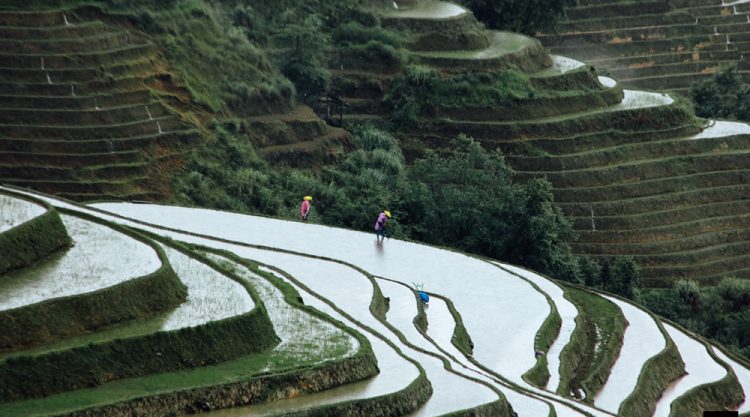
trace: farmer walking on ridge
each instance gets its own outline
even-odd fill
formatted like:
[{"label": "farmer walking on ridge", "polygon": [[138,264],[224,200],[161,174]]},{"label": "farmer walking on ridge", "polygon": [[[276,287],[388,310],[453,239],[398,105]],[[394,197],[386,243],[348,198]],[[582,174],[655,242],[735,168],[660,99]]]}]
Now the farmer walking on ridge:
[{"label": "farmer walking on ridge", "polygon": [[310,210],[312,198],[312,196],[305,196],[301,205],[300,209],[300,213],[302,220],[302,221],[307,222],[307,220]]},{"label": "farmer walking on ridge", "polygon": [[385,233],[385,229],[387,222],[391,217],[390,211],[386,210],[379,214],[374,226],[376,234],[376,238],[379,239],[386,237]]}]

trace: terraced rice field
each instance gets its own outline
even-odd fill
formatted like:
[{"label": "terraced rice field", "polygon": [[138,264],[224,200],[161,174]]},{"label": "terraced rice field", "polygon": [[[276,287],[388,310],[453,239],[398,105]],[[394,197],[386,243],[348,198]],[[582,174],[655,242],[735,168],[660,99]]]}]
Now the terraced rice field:
[{"label": "terraced rice field", "polygon": [[164,189],[170,177],[151,175],[157,167],[173,164],[199,136],[198,130],[165,105],[149,87],[150,81],[161,74],[163,63],[156,46],[144,36],[114,24],[88,8],[75,11],[26,12],[0,12],[0,105],[2,109],[0,119],[0,178],[4,183],[27,186],[77,199],[99,198],[150,198],[154,188]]},{"label": "terraced rice field", "polygon": [[[532,272],[502,264],[492,264],[456,253],[391,239],[377,246],[373,235],[307,224],[198,209],[121,203],[102,203],[90,208],[47,198],[50,203],[193,244],[225,251],[239,258],[228,261],[211,254],[210,259],[232,264],[244,281],[255,283],[263,299],[273,300],[278,309],[279,292],[258,274],[272,272],[275,278],[297,288],[308,307],[315,307],[363,333],[378,360],[380,372],[374,379],[278,402],[230,409],[216,414],[227,416],[277,415],[310,407],[339,407],[346,401],[356,403],[409,388],[423,371],[431,385],[432,395],[393,415],[442,415],[461,410],[494,410],[492,415],[508,415],[506,401],[520,416],[547,415],[552,406],[560,416],[625,415],[619,407],[642,382],[646,360],[656,357],[665,345],[654,341],[668,336],[692,371],[674,382],[655,406],[657,413],[664,413],[664,404],[690,400],[689,387],[707,387],[727,376],[725,366],[733,366],[738,377],[728,384],[739,393],[750,383],[748,367],[743,360],[725,354],[709,356],[705,343],[666,323],[668,332],[660,333],[653,317],[634,306],[609,296],[629,322],[621,351],[602,390],[592,402],[580,402],[528,384],[519,376],[534,365],[534,339],[550,309],[538,308],[536,298],[564,313],[555,341],[567,346],[577,322],[575,308],[565,304],[566,289]],[[358,345],[325,323],[315,320],[310,325],[329,329],[314,331],[336,346],[337,357],[346,357],[356,351]],[[415,276],[433,296],[429,306],[420,305],[410,281]],[[281,309],[269,315],[275,323],[286,322],[292,330],[306,325],[302,315],[288,321]],[[302,341],[283,341],[275,350],[284,351],[286,346],[297,346],[290,351],[294,357],[309,343]],[[237,263],[240,258],[267,266],[255,271]],[[282,340],[295,338],[297,331],[276,331]],[[459,390],[466,393],[460,400],[439,393]],[[455,342],[464,329],[472,346]],[[416,324],[420,309],[424,309],[426,327]],[[734,396],[731,403],[715,407],[740,407]],[[551,348],[545,356],[560,355],[560,350]],[[388,308],[382,310],[383,297],[389,297]],[[513,317],[513,309],[524,313]],[[531,304],[536,313],[525,310]],[[696,358],[702,348],[704,358]]]},{"label": "terraced rice field", "polygon": [[[372,234],[303,223],[203,209],[132,203],[102,203],[86,206],[28,191],[21,192],[63,212],[67,227],[79,244],[58,258],[75,257],[78,250],[106,249],[110,234],[93,234],[90,241],[81,240],[75,222],[90,222],[128,236],[143,252],[108,249],[107,268],[122,263],[98,288],[117,288],[124,276],[162,277],[158,282],[138,280],[133,297],[120,297],[121,302],[161,294],[171,300],[159,309],[136,306],[102,322],[84,323],[73,332],[24,339],[19,331],[2,331],[8,340],[0,352],[0,416],[177,415],[208,411],[220,416],[427,416],[440,415],[463,416],[700,416],[703,408],[748,411],[749,363],[619,298],[560,283],[524,269],[452,251],[393,239],[378,242]],[[540,109],[538,113],[520,112],[497,118],[503,107],[468,117],[457,110],[429,122],[416,136],[438,147],[457,133],[469,133],[489,147],[500,147],[521,177],[546,176],[581,237],[575,249],[604,259],[624,253],[636,257],[649,284],[662,285],[680,276],[710,280],[731,271],[740,276],[747,271],[745,204],[748,125],[722,122],[703,124],[670,95],[622,88],[618,80],[599,76],[590,66],[564,57],[547,55],[537,41],[520,35],[478,32],[473,15],[450,3],[428,2],[386,13],[384,23],[412,36],[413,58],[447,73],[474,70],[517,68],[545,95],[513,103],[517,108]],[[151,106],[125,106],[112,113],[82,112],[80,120],[101,120],[98,129],[88,131],[75,123],[34,127],[46,132],[61,131],[65,140],[76,137],[95,149],[101,132],[124,127],[115,117],[121,110],[144,119],[129,123],[145,136],[155,120],[160,132],[170,117]],[[26,303],[43,308],[61,298],[40,270],[55,266],[56,257],[32,267],[20,266],[18,291],[33,295],[35,285],[49,293]],[[473,48],[430,48],[418,34],[430,33],[445,24],[472,32]],[[74,289],[83,303],[55,307],[78,318],[92,317],[120,304],[98,298],[102,292]],[[53,152],[26,155],[16,147],[14,157],[45,168],[29,177],[65,169],[51,165]],[[23,113],[9,112],[0,132],[19,132],[29,120]],[[127,45],[127,33],[108,31],[95,37],[105,44]],[[122,149],[123,167],[137,171],[138,154]],[[56,85],[58,74],[50,74],[44,92],[77,92]],[[265,152],[290,152],[281,134]],[[251,121],[260,129],[270,128],[274,117],[258,116]],[[417,300],[416,285],[432,295],[429,305]],[[54,26],[60,15],[50,12],[35,18]],[[101,30],[97,22],[87,22],[72,33]],[[97,166],[84,169],[116,175],[120,168]],[[369,77],[373,74],[343,70],[342,77]],[[60,42],[72,51],[84,48],[81,41]],[[377,101],[382,88],[365,91],[368,100]],[[13,218],[24,218],[23,205],[14,203]],[[36,144],[53,150],[61,140],[53,139]],[[15,322],[0,310],[0,327]],[[685,23],[683,14],[663,18],[672,23]],[[39,41],[32,46],[44,54],[50,47]],[[82,154],[70,152],[70,159],[84,165]],[[51,121],[62,116],[56,110],[44,113]],[[9,22],[27,17],[0,13]],[[9,292],[0,287],[0,300],[10,300]],[[661,10],[661,2],[641,6]],[[314,129],[315,120],[299,124]]]},{"label": "terraced rice field", "polygon": [[723,65],[735,64],[743,78],[748,81],[748,67],[745,59],[750,47],[750,6],[744,2],[727,2],[719,0],[692,0],[665,2],[653,1],[619,1],[586,0],[566,9],[567,19],[558,25],[558,34],[541,34],[540,39],[555,52],[584,60],[616,77],[627,87],[686,91],[693,83],[709,77]]},{"label": "terraced rice field", "polygon": [[[571,30],[558,38],[541,36],[543,43],[559,40],[576,44],[555,49],[552,57],[541,51],[537,40],[513,35],[512,39],[502,39],[503,34],[487,32],[492,45],[458,50],[444,50],[435,44],[432,50],[412,50],[413,55],[441,71],[442,76],[467,71],[496,71],[508,65],[524,71],[537,96],[517,99],[510,105],[498,102],[495,106],[437,109],[431,118],[424,118],[419,129],[401,132],[406,138],[440,150],[459,134],[471,136],[490,148],[500,148],[521,179],[544,177],[553,184],[555,198],[571,221],[580,238],[573,246],[576,253],[592,255],[603,264],[625,254],[633,257],[640,266],[642,283],[648,286],[669,286],[678,279],[691,279],[710,285],[729,275],[750,277],[745,206],[747,195],[750,126],[743,123],[698,120],[675,95],[634,89],[645,86],[612,69],[605,78],[594,69],[600,66],[593,55],[567,53],[579,46],[586,51],[596,50],[595,41],[590,45],[578,40],[610,36],[607,47],[631,48],[642,44],[651,51],[654,42],[670,43],[671,25],[694,28],[714,23],[722,34],[720,20],[745,20],[744,4],[733,7],[686,1],[667,6],[662,2],[590,1],[569,9],[568,20],[561,25]],[[400,27],[429,28],[442,19],[405,17]],[[615,41],[614,36],[631,30],[629,25],[641,25],[632,30],[645,34],[632,41]],[[455,29],[455,19],[445,17],[442,24]],[[695,20],[682,10],[703,11]],[[386,90],[388,80],[378,79]],[[378,94],[366,99],[377,102]]]},{"label": "terraced rice field", "polygon": [[5,195],[0,195],[0,212],[2,216],[0,220],[0,233],[13,228],[44,213],[45,209],[41,206],[28,201],[10,197]]}]

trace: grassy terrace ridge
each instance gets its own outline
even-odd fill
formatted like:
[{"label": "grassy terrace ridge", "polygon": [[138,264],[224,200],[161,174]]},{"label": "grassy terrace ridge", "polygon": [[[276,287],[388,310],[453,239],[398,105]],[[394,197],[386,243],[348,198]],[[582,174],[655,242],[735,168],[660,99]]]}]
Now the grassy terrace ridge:
[{"label": "grassy terrace ridge", "polygon": [[537,169],[543,171],[544,166],[559,165],[562,170],[577,170],[647,158],[654,155],[666,156],[690,155],[706,149],[714,151],[722,149],[741,149],[747,145],[750,133],[730,135],[714,139],[695,139],[691,137],[683,137],[664,139],[658,139],[649,141],[598,147],[565,154],[559,153],[547,156],[512,155],[508,159],[518,171],[532,171]]},{"label": "grassy terrace ridge", "polygon": [[563,284],[564,296],[577,307],[579,313],[576,319],[576,327],[567,346],[561,351],[560,366],[560,385],[557,392],[566,396],[570,395],[587,402],[593,402],[595,396],[606,381],[608,375],[619,353],[627,321],[618,308],[608,300],[601,297],[593,297],[572,286]]},{"label": "grassy terrace ridge", "polygon": [[[109,224],[112,230],[150,247],[158,257],[159,268],[146,275],[130,277],[102,288],[84,288],[82,293],[70,293],[62,297],[51,296],[42,301],[29,304],[16,304],[0,313],[0,328],[2,332],[0,339],[0,348],[4,350],[16,350],[33,345],[53,342],[60,339],[98,330],[134,319],[141,319],[170,310],[185,300],[187,296],[187,289],[179,280],[163,251],[155,244],[141,235],[119,226]],[[20,275],[31,276],[53,271],[56,280],[75,278],[61,268],[54,269],[43,261],[38,265],[5,278],[18,281]],[[86,241],[86,235],[95,235],[91,229],[82,236],[72,235],[79,245],[97,245],[91,241]],[[102,274],[101,269],[89,264],[85,275]],[[104,225],[90,216],[82,216],[90,224]],[[64,265],[65,261],[57,257],[52,261],[58,266]],[[62,257],[74,254],[78,249],[74,248]],[[95,251],[90,251],[87,256],[96,257]],[[23,293],[10,293],[21,299]],[[129,248],[121,246],[121,250],[126,253]],[[38,277],[32,285],[39,285]],[[70,282],[65,286],[73,286],[76,282]],[[101,306],[109,306],[106,310]],[[68,216],[69,212],[62,210]]]},{"label": "grassy terrace ridge", "polygon": [[71,245],[71,241],[57,211],[50,205],[44,202],[25,195],[3,190],[3,196],[8,196],[37,204],[44,208],[45,213],[32,219],[0,233],[0,274],[5,274],[11,271],[27,267]]}]

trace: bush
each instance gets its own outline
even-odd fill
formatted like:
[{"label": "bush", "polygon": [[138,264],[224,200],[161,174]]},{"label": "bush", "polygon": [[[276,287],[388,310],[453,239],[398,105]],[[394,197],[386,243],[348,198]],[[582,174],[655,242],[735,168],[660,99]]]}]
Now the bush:
[{"label": "bush", "polygon": [[726,118],[750,121],[750,86],[744,85],[738,74],[735,66],[727,66],[718,71],[713,77],[693,84],[690,90],[690,96],[698,116],[709,118]]},{"label": "bush", "polygon": [[462,3],[472,10],[478,19],[491,28],[512,31],[533,35],[538,32],[542,31],[553,32],[557,20],[564,15],[564,7],[575,5],[576,0],[463,0]]}]

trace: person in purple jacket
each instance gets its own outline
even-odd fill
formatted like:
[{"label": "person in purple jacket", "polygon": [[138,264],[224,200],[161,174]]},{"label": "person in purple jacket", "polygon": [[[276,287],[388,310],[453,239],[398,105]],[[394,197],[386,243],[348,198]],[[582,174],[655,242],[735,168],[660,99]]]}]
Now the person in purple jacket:
[{"label": "person in purple jacket", "polygon": [[386,210],[379,214],[374,226],[376,234],[376,239],[384,239],[385,235],[385,229],[387,222],[391,217],[390,211]]}]

